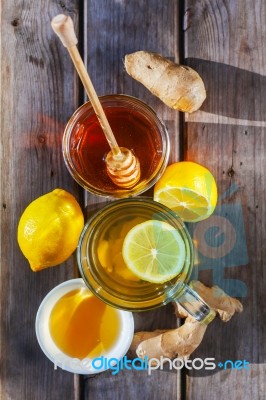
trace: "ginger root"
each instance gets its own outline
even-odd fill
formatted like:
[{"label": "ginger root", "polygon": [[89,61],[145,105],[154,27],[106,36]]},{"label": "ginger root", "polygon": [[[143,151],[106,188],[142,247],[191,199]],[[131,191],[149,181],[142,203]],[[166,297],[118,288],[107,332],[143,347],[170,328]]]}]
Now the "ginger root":
[{"label": "ginger root", "polygon": [[154,358],[160,359],[161,356],[169,358],[187,358],[200,344],[207,328],[206,324],[198,322],[193,317],[189,316],[186,319],[184,324],[178,328],[169,330],[157,336],[146,339],[140,342],[136,350],[136,353],[139,358],[143,358],[147,355],[149,359]]},{"label": "ginger root", "polygon": [[203,81],[197,72],[190,67],[177,64],[167,59],[156,53],[152,53],[144,51],[139,51],[125,56],[125,67],[128,74],[141,83],[169,107],[185,112],[191,113],[199,109],[206,97],[206,93]]},{"label": "ginger root", "polygon": [[[177,317],[186,318],[184,324],[175,329],[165,330],[158,330],[151,332],[137,332],[134,336],[130,349],[131,354],[137,354],[138,357],[143,359],[144,357],[160,359],[160,357],[175,358],[188,358],[201,342],[207,328],[207,324],[198,321],[191,317],[178,303],[173,303],[175,307],[175,313]],[[192,281],[190,285],[209,305],[216,313],[219,318],[225,323],[233,316],[235,312],[242,312],[243,308],[241,303],[236,299],[229,296],[221,289],[217,286],[209,288],[198,281]]]},{"label": "ginger root", "polygon": [[198,281],[191,281],[190,285],[204,300],[211,308],[215,310],[221,320],[225,322],[229,321],[235,312],[242,312],[243,308],[242,304],[237,300],[227,295],[222,289],[217,286],[214,286],[211,288],[206,287],[205,285]]}]

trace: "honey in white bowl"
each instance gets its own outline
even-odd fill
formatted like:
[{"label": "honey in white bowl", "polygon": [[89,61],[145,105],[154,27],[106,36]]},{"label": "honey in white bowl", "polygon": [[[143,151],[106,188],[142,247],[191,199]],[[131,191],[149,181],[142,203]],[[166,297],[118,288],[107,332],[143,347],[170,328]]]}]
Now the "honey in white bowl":
[{"label": "honey in white bowl", "polygon": [[116,309],[112,308],[104,303],[87,290],[80,288],[72,291],[64,295],[57,301],[52,310],[49,321],[49,327],[51,336],[55,343],[61,351],[71,357],[82,359],[86,357],[98,357],[110,350],[118,339],[120,328],[120,320],[119,315]]},{"label": "honey in white bowl", "polygon": [[132,313],[111,307],[103,302],[93,295],[87,287],[82,279],[78,278],[63,282],[51,290],[45,297],[41,303],[37,312],[35,326],[38,343],[45,354],[53,363],[55,369],[59,368],[73,373],[84,374],[96,374],[110,368],[110,361],[115,359],[120,360],[127,352],[133,339],[134,327],[134,322]]}]

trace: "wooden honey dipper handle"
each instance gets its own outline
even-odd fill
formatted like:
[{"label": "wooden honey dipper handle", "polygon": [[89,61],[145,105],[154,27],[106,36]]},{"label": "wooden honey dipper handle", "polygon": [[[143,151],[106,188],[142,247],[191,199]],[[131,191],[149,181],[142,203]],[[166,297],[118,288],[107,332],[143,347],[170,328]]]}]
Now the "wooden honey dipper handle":
[{"label": "wooden honey dipper handle", "polygon": [[69,48],[73,46],[76,46],[78,42],[74,29],[73,21],[70,17],[63,14],[59,14],[52,19],[51,24],[52,27],[54,31],[59,37],[64,47]]},{"label": "wooden honey dipper handle", "polygon": [[117,186],[125,188],[131,188],[136,184],[140,177],[140,165],[138,159],[134,156],[130,150],[126,149],[121,150],[118,145],[101,104],[92,83],[78,50],[76,46],[78,42],[74,29],[73,21],[70,17],[63,14],[59,14],[51,20],[51,25],[54,31],[59,37],[64,46],[67,48],[73,62],[82,82],[107,140],[111,149],[106,158],[107,173],[112,180]]},{"label": "wooden honey dipper handle", "polygon": [[120,150],[105,114],[90,78],[84,64],[76,45],[77,45],[78,41],[75,34],[73,22],[71,18],[63,14],[60,14],[52,19],[51,25],[54,31],[59,37],[63,45],[67,48],[69,53],[78,73],[86,91],[97,116],[109,144],[115,156],[120,156]]}]

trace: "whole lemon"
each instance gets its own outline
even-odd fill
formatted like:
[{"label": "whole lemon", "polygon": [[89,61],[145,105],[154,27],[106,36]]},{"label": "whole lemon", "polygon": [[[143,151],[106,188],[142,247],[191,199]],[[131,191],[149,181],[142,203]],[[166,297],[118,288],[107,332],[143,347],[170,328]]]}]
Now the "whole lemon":
[{"label": "whole lemon", "polygon": [[84,225],[84,219],[82,211],[76,199],[69,193],[62,189],[56,189],[32,201],[24,211],[19,221],[18,227],[17,238],[20,249],[29,262],[30,266],[33,271],[38,271],[45,268],[55,266],[67,260],[77,247],[79,237]]}]

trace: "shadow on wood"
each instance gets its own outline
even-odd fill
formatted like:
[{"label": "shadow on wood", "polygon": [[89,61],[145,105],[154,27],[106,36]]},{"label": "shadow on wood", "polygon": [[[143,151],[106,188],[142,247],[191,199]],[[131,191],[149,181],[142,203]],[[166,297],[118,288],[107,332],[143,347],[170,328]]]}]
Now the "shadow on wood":
[{"label": "shadow on wood", "polygon": [[[225,64],[196,58],[187,58],[185,61],[187,65],[194,69],[199,73],[203,80],[207,91],[207,97],[200,110],[209,113],[253,121],[261,121],[263,115],[266,122],[266,116],[265,112],[266,106],[266,97],[261,95],[266,92],[266,77],[256,73]],[[246,98],[248,94],[249,99]]]}]

